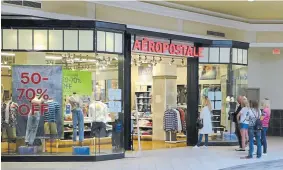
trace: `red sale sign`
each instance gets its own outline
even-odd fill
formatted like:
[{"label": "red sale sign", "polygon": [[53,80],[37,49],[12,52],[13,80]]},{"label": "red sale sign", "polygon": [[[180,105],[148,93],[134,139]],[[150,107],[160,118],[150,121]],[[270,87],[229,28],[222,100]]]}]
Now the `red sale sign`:
[{"label": "red sale sign", "polygon": [[[19,106],[19,110],[18,110],[21,115],[27,115],[31,112],[33,115],[36,111],[40,111],[40,112],[43,116],[45,111],[46,112],[48,108],[48,105],[43,103],[43,100],[48,100],[49,98],[48,94],[47,93],[47,89],[37,88],[17,88],[18,93],[19,91],[18,100],[22,100],[23,98],[24,97],[31,102],[31,106],[28,105],[24,103],[20,105]],[[23,84],[27,84],[31,83],[35,85],[39,84],[43,81],[47,81],[48,79],[48,77],[42,77],[40,73],[36,72],[34,72],[30,74],[26,72],[22,72],[21,75],[21,81],[19,81]],[[36,97],[42,101],[42,103],[38,103],[34,104],[32,101]],[[35,95],[38,94],[38,96]]]},{"label": "red sale sign", "polygon": [[[58,136],[60,136],[63,134],[62,113],[61,109],[62,107],[62,79],[63,75],[62,70],[62,66],[38,65],[16,65],[12,67],[12,92],[12,101],[18,104],[17,125],[17,136],[26,136],[26,128],[33,126],[38,126],[37,136],[44,136],[44,122],[55,121],[57,126]],[[53,101],[59,104],[60,109],[54,117],[50,118],[49,115],[49,111],[48,107],[50,107],[48,102]]]}]

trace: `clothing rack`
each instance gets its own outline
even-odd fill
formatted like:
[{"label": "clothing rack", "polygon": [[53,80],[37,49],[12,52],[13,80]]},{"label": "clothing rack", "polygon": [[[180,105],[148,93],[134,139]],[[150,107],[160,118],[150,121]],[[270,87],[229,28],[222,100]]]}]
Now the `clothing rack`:
[{"label": "clothing rack", "polygon": [[[165,143],[169,143],[174,144],[179,143],[186,142],[186,140],[177,140],[177,132],[175,131],[166,131],[165,134]],[[176,109],[181,107],[177,107],[177,103],[176,105],[166,105],[166,111],[170,109],[174,109],[178,110]]]}]

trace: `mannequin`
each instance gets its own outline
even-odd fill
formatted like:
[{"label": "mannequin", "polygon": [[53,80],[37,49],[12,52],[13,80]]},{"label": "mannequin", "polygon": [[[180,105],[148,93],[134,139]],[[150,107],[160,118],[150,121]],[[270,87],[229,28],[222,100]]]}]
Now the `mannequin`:
[{"label": "mannequin", "polygon": [[91,117],[92,121],[92,135],[96,137],[105,137],[106,135],[106,125],[108,114],[108,110],[107,105],[100,101],[95,101],[89,105],[89,116]]},{"label": "mannequin", "polygon": [[[40,119],[40,111],[34,111],[32,114],[32,111],[30,111],[27,122],[26,133],[25,139],[26,145],[31,146],[32,146],[36,137],[36,135]],[[40,96],[40,94],[37,94],[33,100],[31,102],[32,105],[35,105],[39,107],[37,110],[40,110],[40,105],[44,103],[43,99],[39,98]]]},{"label": "mannequin", "polygon": [[83,145],[84,135],[84,118],[82,108],[82,102],[79,95],[78,96],[76,92],[73,92],[73,95],[69,97],[69,102],[71,105],[72,112],[73,126],[73,142],[76,142],[77,134],[77,128],[79,132],[79,143],[81,147]]},{"label": "mannequin", "polygon": [[60,104],[59,106],[58,102],[54,101],[53,98],[49,98],[45,103],[48,105],[48,111],[44,113],[44,129],[45,135],[56,135],[57,133],[56,115],[61,114],[59,113],[60,109]]},{"label": "mannequin", "polygon": [[[3,103],[1,112],[2,116],[2,130],[3,132],[5,131],[9,140],[11,139],[15,139],[16,137],[16,123],[17,125],[16,117],[18,113],[18,104],[14,102],[12,102],[12,100],[7,101],[9,102]],[[4,138],[6,137],[1,136]],[[5,133],[1,133],[3,134]]]}]

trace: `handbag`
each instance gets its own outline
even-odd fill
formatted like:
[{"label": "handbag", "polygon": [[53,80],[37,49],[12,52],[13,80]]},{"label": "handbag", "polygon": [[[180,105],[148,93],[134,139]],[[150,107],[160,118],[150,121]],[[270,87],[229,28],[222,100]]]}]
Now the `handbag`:
[{"label": "handbag", "polygon": [[196,125],[197,129],[202,129],[203,127],[203,119],[197,119]]}]

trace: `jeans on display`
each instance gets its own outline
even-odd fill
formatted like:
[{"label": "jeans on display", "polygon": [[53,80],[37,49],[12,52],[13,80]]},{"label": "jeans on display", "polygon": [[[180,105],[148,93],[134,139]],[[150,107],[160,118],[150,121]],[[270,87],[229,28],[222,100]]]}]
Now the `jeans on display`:
[{"label": "jeans on display", "polygon": [[40,119],[40,112],[38,111],[33,112],[35,113],[29,113],[27,123],[26,134],[25,138],[25,142],[29,144],[29,145],[33,145],[34,141],[35,140],[38,127]]},{"label": "jeans on display", "polygon": [[76,141],[77,135],[77,128],[79,132],[79,141],[82,142],[83,142],[84,138],[84,116],[81,108],[77,108],[77,109],[72,110],[73,127],[73,141]]},{"label": "jeans on display", "polygon": [[263,127],[262,131],[261,132],[261,137],[263,148],[263,153],[267,153],[267,141],[266,136],[268,128],[269,127]]},{"label": "jeans on display", "polygon": [[255,131],[253,127],[249,127],[248,131],[249,141],[249,153],[248,157],[252,158],[253,157],[254,147],[254,137],[256,138],[257,150],[257,157],[260,158],[262,156],[261,139],[260,140],[261,132],[259,131]]},{"label": "jeans on display", "polygon": [[[203,134],[199,134],[199,138],[198,141],[197,146],[200,146],[201,142],[202,142]],[[208,146],[208,134],[205,134],[205,144],[203,145]]]},{"label": "jeans on display", "polygon": [[106,124],[103,122],[93,122],[92,124],[91,131],[92,137],[105,137],[106,135]]}]

